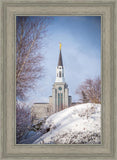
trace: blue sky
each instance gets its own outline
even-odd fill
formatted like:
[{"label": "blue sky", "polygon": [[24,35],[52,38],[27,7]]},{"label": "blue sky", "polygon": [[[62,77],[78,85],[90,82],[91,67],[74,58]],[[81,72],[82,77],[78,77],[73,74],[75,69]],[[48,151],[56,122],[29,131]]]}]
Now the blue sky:
[{"label": "blue sky", "polygon": [[58,62],[59,52],[59,42],[63,43],[62,44],[62,54],[65,73],[65,80],[68,85],[69,89],[69,93],[72,97],[73,102],[74,101],[78,101],[79,96],[75,94],[76,89],[84,80],[88,78],[92,78],[92,79],[98,76],[100,76],[101,72],[101,17],[99,16],[57,16],[59,17],[54,17],[52,22],[51,23],[48,28],[47,36],[45,40],[45,44],[43,48],[42,49],[42,53],[44,56],[45,76],[42,80],[42,81],[37,82],[38,86],[35,91],[34,91],[31,99],[35,102],[48,102],[48,97],[52,95],[52,85],[54,84],[56,77],[56,67]]}]

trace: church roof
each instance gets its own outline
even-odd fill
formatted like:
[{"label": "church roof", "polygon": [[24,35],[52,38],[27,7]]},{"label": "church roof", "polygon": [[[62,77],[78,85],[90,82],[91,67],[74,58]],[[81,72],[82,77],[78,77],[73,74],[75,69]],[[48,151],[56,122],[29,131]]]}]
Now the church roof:
[{"label": "church roof", "polygon": [[58,62],[58,66],[63,66],[62,56],[61,51],[60,49],[59,59]]}]

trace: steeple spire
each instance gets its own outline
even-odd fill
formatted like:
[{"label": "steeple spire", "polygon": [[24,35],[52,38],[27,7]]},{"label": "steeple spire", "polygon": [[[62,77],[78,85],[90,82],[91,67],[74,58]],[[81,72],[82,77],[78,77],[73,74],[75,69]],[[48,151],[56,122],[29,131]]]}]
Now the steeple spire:
[{"label": "steeple spire", "polygon": [[59,44],[60,51],[59,55],[58,66],[62,66],[63,68],[63,63],[62,59],[61,48],[62,44],[60,43],[59,42],[60,46]]},{"label": "steeple spire", "polygon": [[60,45],[59,44],[60,51],[59,56],[58,65],[56,69],[56,81],[54,82],[65,82],[64,75],[64,68],[62,59],[61,48],[61,43],[59,43]]}]

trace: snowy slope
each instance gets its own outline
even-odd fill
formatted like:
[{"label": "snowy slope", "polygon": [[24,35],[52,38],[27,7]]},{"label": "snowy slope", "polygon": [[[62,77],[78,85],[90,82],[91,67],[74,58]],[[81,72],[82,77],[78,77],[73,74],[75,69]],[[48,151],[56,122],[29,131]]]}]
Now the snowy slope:
[{"label": "snowy slope", "polygon": [[87,104],[80,104],[63,110],[50,116],[46,121],[44,125],[44,129],[48,129],[49,131],[34,142],[34,144],[42,144],[40,143],[48,144],[52,143],[57,144],[81,144],[85,143],[94,144],[99,144],[100,142],[100,136],[101,128],[100,130],[101,124],[101,105],[99,104],[85,103]]}]

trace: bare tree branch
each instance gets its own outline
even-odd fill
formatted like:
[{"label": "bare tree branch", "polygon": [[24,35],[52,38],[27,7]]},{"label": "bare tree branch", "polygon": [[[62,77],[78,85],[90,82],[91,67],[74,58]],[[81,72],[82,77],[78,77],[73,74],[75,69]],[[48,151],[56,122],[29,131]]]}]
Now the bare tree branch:
[{"label": "bare tree branch", "polygon": [[81,99],[80,100],[84,103],[90,102],[93,103],[101,103],[101,80],[98,76],[98,78],[93,79],[95,80],[89,79],[85,80],[76,90],[76,94],[77,94],[79,95]]},{"label": "bare tree branch", "polygon": [[51,18],[49,18],[45,16],[34,17],[24,16],[18,16],[16,22],[16,93],[17,97],[21,98],[21,99],[25,98],[26,94],[29,90],[34,88],[36,80],[39,80],[42,76],[43,78],[43,69],[44,69],[42,64],[44,57],[41,52],[41,48],[43,47],[44,43],[44,39],[46,36],[47,28],[50,22],[51,22]]}]

